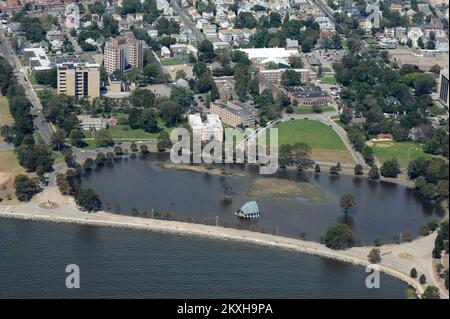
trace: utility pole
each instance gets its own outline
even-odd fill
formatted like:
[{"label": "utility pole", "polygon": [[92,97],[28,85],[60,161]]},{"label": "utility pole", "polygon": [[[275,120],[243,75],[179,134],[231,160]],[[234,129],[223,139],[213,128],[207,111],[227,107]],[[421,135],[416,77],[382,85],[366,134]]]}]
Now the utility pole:
[{"label": "utility pole", "polygon": [[218,221],[219,217],[217,215],[216,217],[216,228],[218,225]]}]

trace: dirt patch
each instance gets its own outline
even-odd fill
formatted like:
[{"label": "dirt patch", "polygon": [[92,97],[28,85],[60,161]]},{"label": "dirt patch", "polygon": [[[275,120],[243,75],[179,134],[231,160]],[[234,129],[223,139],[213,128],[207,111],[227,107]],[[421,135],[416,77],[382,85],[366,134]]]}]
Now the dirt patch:
[{"label": "dirt patch", "polygon": [[414,256],[408,253],[401,253],[397,256],[399,256],[399,258],[406,260],[412,260]]},{"label": "dirt patch", "polygon": [[376,143],[376,146],[380,148],[389,148],[394,146],[394,143],[390,143],[389,142],[385,143]]},{"label": "dirt patch", "polygon": [[39,204],[39,207],[46,209],[55,209],[59,207],[58,204],[48,201],[50,202],[46,202]]},{"label": "dirt patch", "polygon": [[11,184],[13,179],[13,175],[11,173],[7,172],[0,172],[0,190],[2,190],[6,188],[7,186]]},{"label": "dirt patch", "polygon": [[299,197],[306,199],[309,204],[322,204],[326,202],[326,195],[321,189],[311,183],[297,182],[282,179],[272,178],[263,178],[255,181],[255,182],[247,191],[246,196],[253,198],[281,198],[294,199]]},{"label": "dirt patch", "polygon": [[314,160],[323,162],[336,163],[340,162],[342,164],[353,164],[355,163],[352,156],[348,151],[340,150],[333,150],[317,149],[313,149],[312,151],[311,158]]},{"label": "dirt patch", "polygon": [[180,164],[171,164],[163,163],[158,165],[161,166],[159,167],[166,169],[174,169],[194,172],[199,173],[207,173],[213,175],[228,175],[233,176],[242,177],[246,176],[246,174],[237,172],[235,172],[228,170],[223,170],[216,168],[210,168],[203,166],[186,165]]}]

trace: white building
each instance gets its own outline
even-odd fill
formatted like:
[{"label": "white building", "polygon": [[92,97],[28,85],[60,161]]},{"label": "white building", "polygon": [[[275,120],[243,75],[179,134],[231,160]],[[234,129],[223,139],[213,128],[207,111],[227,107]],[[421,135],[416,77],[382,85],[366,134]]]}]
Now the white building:
[{"label": "white building", "polygon": [[40,47],[36,48],[26,48],[23,50],[25,54],[28,58],[29,60],[29,64],[32,70],[39,71],[52,69],[51,63],[48,57],[44,48]]},{"label": "white building", "polygon": [[199,113],[194,114],[190,114],[188,118],[189,124],[192,129],[194,136],[200,136],[201,141],[210,141],[212,138],[220,142],[224,141],[223,140],[223,131],[222,124],[218,115],[214,114],[207,114],[207,121],[203,122]]},{"label": "white building", "polygon": [[424,35],[422,30],[418,27],[413,27],[409,29],[407,34],[408,38],[412,40],[414,46],[417,47],[419,38],[420,38]]},{"label": "white building", "polygon": [[292,56],[299,56],[298,50],[287,50],[284,48],[253,48],[249,49],[239,49],[239,50],[248,54],[249,59],[254,60],[264,60],[270,58],[274,59],[279,58],[288,58]]}]

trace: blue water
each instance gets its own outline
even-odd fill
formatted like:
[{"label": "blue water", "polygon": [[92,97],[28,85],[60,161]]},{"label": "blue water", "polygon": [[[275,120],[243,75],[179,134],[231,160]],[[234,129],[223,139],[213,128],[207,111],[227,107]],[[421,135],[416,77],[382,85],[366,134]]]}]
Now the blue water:
[{"label": "blue water", "polygon": [[[115,229],[86,226],[0,219],[0,298],[390,298],[404,298],[407,285],[397,279],[381,274],[381,289],[366,289],[365,284],[365,273],[364,268],[294,252],[234,242],[131,230]],[[66,289],[65,284],[66,274],[65,269],[68,264],[77,264],[80,268],[80,289]]]}]

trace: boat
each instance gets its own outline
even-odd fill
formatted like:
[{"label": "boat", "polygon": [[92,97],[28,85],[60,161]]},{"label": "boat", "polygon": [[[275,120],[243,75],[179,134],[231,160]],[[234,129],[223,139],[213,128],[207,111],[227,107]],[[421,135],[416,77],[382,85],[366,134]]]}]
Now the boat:
[{"label": "boat", "polygon": [[259,208],[256,202],[257,201],[251,201],[246,203],[243,206],[235,212],[235,215],[240,218],[251,219],[259,218],[260,214],[259,213]]}]

